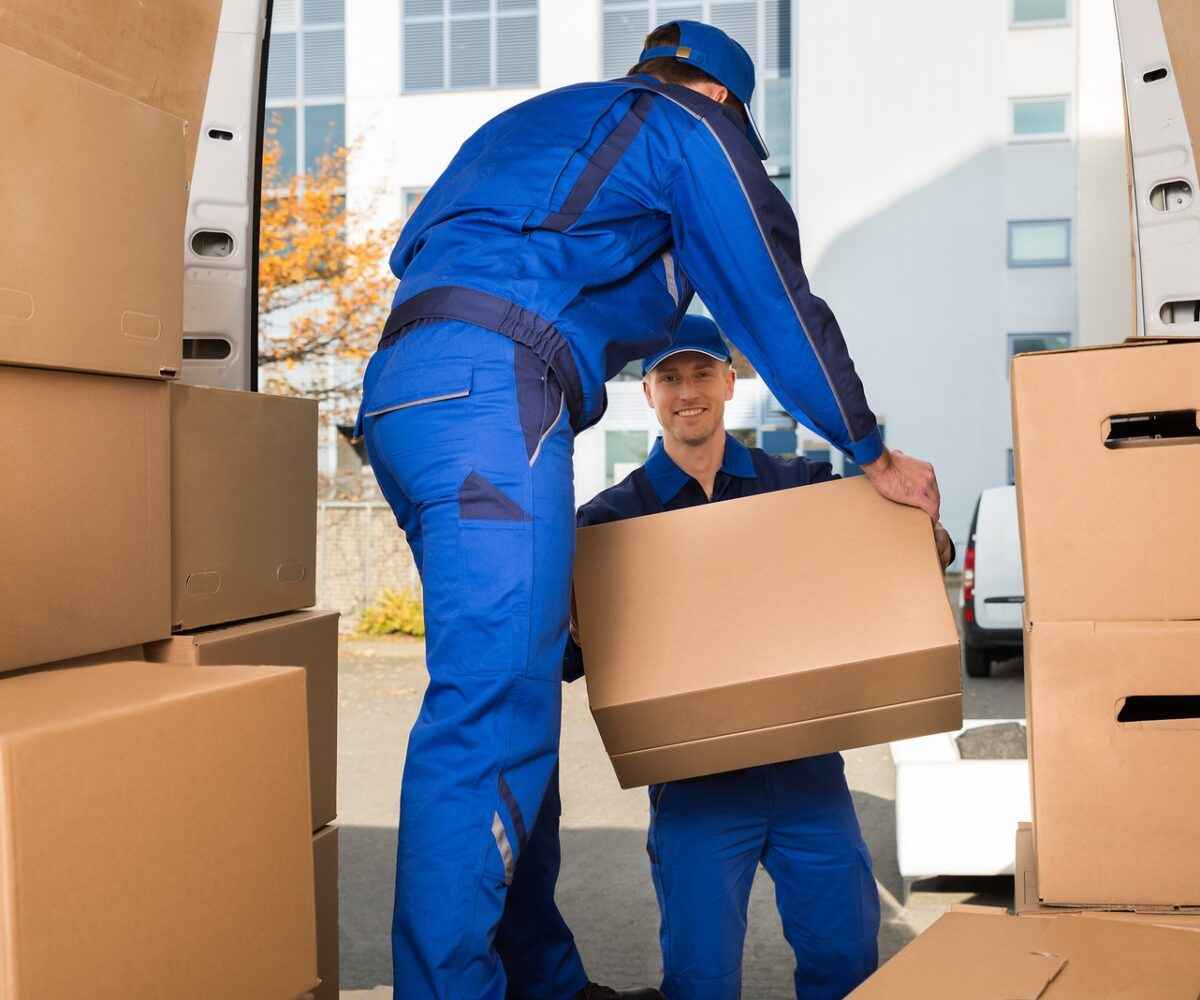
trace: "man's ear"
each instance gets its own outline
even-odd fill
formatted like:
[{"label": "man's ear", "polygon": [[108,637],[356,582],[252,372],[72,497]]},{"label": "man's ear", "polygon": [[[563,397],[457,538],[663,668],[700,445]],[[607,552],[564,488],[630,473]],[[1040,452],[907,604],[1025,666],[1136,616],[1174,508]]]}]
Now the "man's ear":
[{"label": "man's ear", "polygon": [[642,379],[642,384],[646,401],[650,409],[654,410],[654,405],[650,385],[650,378],[653,376],[649,374]]},{"label": "man's ear", "polygon": [[732,400],[734,394],[737,372],[730,363],[727,374],[727,380],[726,401]]}]

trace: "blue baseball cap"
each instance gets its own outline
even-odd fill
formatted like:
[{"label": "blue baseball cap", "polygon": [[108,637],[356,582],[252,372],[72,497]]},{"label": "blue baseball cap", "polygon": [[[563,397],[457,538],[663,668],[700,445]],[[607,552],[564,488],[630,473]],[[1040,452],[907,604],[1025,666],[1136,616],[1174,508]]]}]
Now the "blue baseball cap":
[{"label": "blue baseball cap", "polygon": [[694,352],[703,354],[723,362],[732,362],[732,356],[715,322],[710,318],[698,315],[686,315],[674,335],[670,346],[659,352],[643,360],[642,369],[643,377],[663,361],[674,355],[687,352]]},{"label": "blue baseball cap", "polygon": [[705,23],[689,20],[676,20],[661,26],[673,25],[679,30],[680,38],[678,46],[658,46],[643,50],[637,62],[641,63],[656,58],[668,57],[696,66],[725,86],[744,105],[747,121],[747,135],[762,160],[769,159],[769,152],[751,113],[751,102],[755,87],[755,69],[751,57],[740,44],[720,29]]}]

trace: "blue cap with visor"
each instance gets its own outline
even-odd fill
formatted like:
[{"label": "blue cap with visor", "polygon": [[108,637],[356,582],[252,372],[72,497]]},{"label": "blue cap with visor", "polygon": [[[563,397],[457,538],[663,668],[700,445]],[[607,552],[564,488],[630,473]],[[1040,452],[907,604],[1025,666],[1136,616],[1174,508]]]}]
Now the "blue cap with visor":
[{"label": "blue cap with visor", "polygon": [[643,360],[642,369],[643,377],[663,361],[674,355],[687,352],[694,352],[706,355],[720,361],[731,362],[732,355],[715,322],[708,317],[696,315],[686,315],[674,335],[669,347]]},{"label": "blue cap with visor", "polygon": [[672,58],[695,66],[714,78],[729,90],[744,105],[747,121],[747,135],[762,160],[769,159],[769,152],[750,111],[755,85],[755,71],[752,59],[741,45],[720,29],[708,24],[689,20],[677,20],[662,26],[674,25],[678,30],[680,37],[678,45],[658,46],[643,50],[639,58],[640,63],[656,58]]}]

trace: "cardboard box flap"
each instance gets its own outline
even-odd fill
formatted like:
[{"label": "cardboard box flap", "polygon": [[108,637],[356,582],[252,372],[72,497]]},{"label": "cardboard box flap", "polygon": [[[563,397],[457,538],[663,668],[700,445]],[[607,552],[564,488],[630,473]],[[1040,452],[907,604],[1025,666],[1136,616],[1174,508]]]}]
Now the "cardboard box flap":
[{"label": "cardboard box flap", "polygon": [[[590,704],[594,710],[722,686],[782,677],[802,671],[957,645],[958,638],[926,514],[882,499],[865,479],[854,479],[804,487],[580,529],[575,580]],[[704,592],[728,595],[722,608],[697,608],[688,603]],[[689,642],[699,616],[704,619],[705,643]],[[717,557],[703,542],[719,536],[726,551]],[[730,579],[755,579],[754,587],[730,587]],[[611,669],[622,662],[638,669]],[[845,549],[853,540],[854,558]]]},{"label": "cardboard box flap", "polygon": [[1048,355],[1077,354],[1089,352],[1110,351],[1142,347],[1173,346],[1192,344],[1200,342],[1200,337],[1181,337],[1159,338],[1142,337],[1130,338],[1120,342],[1103,344],[1079,345],[1069,347],[1019,353],[1013,356],[1013,360]]},{"label": "cardboard box flap", "polygon": [[1098,997],[1154,997],[1158,1000],[1194,1000],[1200,992],[1200,951],[1194,931],[1068,916],[1045,919],[953,911],[943,916],[850,995],[855,1000],[960,1000],[1094,1000]]},{"label": "cardboard box flap", "polygon": [[150,3],[140,0],[6,0],[0,7],[0,43],[6,44],[130,98],[169,113],[189,123],[188,176],[192,162],[206,98],[222,4],[221,0],[174,0]]}]

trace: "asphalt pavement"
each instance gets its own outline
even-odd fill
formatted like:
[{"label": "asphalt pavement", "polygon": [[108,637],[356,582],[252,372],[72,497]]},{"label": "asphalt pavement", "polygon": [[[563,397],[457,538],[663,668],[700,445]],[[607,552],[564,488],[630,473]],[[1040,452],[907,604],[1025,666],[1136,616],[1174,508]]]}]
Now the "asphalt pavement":
[{"label": "asphalt pavement", "polygon": [[[389,938],[399,786],[408,732],[416,716],[425,683],[424,644],[418,640],[345,638],[341,649],[339,779],[339,822],[341,826],[341,995],[380,1000],[391,995]],[[617,987],[658,984],[661,970],[658,946],[658,916],[644,848],[648,809],[645,789],[619,789],[588,710],[584,686],[580,683],[565,688],[561,759],[563,864],[558,895],[560,906],[574,933],[591,979]],[[845,752],[847,775],[865,837],[873,857],[882,903],[881,960],[886,960],[955,902],[1007,905],[1012,899],[1012,877],[918,882],[905,902],[897,865],[894,836],[894,772],[886,745]],[[745,955],[743,996],[757,1000],[788,1000],[793,997],[791,953],[781,933],[770,880],[760,868],[751,899]],[[965,718],[1023,718],[1023,675],[1019,659],[997,665],[991,678],[965,681]]]}]

